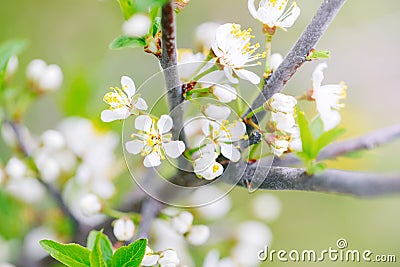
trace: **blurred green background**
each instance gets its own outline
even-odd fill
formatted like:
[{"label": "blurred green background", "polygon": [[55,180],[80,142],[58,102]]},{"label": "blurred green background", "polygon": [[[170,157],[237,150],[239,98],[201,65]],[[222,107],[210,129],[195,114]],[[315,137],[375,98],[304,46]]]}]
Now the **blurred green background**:
[{"label": "blurred green background", "polygon": [[[29,48],[19,57],[21,69],[25,68],[28,62],[35,58],[41,58],[50,63],[60,64],[64,72],[65,82],[61,91],[43,98],[32,106],[26,119],[27,124],[33,132],[39,133],[45,129],[54,127],[61,118],[67,115],[83,114],[87,117],[99,121],[99,113],[105,106],[102,102],[102,96],[109,86],[118,85],[121,75],[130,75],[138,85],[160,69],[153,56],[142,53],[141,49],[114,51],[108,49],[109,42],[121,33],[122,18],[117,2],[113,0],[33,0],[0,0],[0,42],[13,38],[27,38],[30,42]],[[355,136],[377,128],[399,123],[399,67],[400,55],[398,51],[400,39],[400,2],[396,0],[377,1],[367,0],[355,0],[347,2],[318,45],[318,49],[330,50],[332,57],[328,63],[330,68],[325,72],[326,82],[345,81],[349,88],[345,108],[342,112],[343,124],[347,129],[346,137]],[[282,201],[282,213],[279,219],[270,224],[274,236],[272,249],[325,249],[336,244],[338,238],[345,238],[352,249],[369,249],[377,254],[396,254],[398,263],[386,263],[378,266],[398,266],[400,259],[400,196],[381,197],[376,199],[363,199],[346,196],[298,192],[275,192]],[[261,29],[259,23],[251,18],[247,10],[247,0],[192,0],[178,18],[178,47],[191,47],[194,43],[194,28],[200,23],[208,21],[241,23],[245,27],[251,27],[262,42]],[[330,167],[357,170],[400,173],[400,140],[366,153],[359,159],[342,159],[328,163]],[[298,0],[302,13],[294,27],[287,32],[279,31],[274,39],[273,51],[285,54],[296,40],[320,4],[320,0]],[[311,74],[316,63],[304,65],[289,83],[284,92],[297,94],[311,88]],[[240,210],[244,220],[248,214],[240,207],[255,196],[238,187],[232,194],[234,201],[234,209]],[[335,263],[323,262],[322,266],[366,266],[362,263]],[[289,266],[309,266],[311,263],[285,263]],[[280,267],[284,263],[275,262],[264,265]],[[113,123],[111,127],[120,131],[121,123]],[[17,74],[23,84],[24,70]],[[145,92],[156,96],[161,91]],[[66,98],[71,99],[66,106]]]}]

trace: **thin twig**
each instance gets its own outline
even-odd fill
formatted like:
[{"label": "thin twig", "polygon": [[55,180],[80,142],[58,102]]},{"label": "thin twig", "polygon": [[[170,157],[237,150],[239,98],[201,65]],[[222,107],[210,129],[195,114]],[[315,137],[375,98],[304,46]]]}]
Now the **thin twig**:
[{"label": "thin twig", "polygon": [[[317,12],[309,24],[296,43],[289,52],[275,72],[265,81],[265,85],[262,91],[251,105],[251,108],[243,115],[245,116],[250,112],[264,104],[266,100],[272,97],[276,93],[282,91],[288,80],[294,75],[297,70],[306,60],[307,55],[316,45],[325,32],[332,21],[346,0],[324,0]],[[257,121],[261,121],[266,112],[260,112],[255,116]]]}]

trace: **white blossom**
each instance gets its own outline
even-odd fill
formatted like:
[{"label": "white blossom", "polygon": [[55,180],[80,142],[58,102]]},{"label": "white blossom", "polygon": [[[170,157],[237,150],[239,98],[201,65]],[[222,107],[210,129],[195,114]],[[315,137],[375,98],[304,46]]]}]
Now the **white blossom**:
[{"label": "white blossom", "polygon": [[271,111],[276,112],[289,113],[293,114],[294,113],[294,109],[297,104],[297,100],[294,97],[280,93],[276,93],[268,100],[268,104],[271,110]]},{"label": "white blossom", "polygon": [[294,1],[286,11],[288,0],[262,0],[260,1],[258,9],[256,9],[255,4],[255,0],[248,0],[248,8],[250,13],[253,17],[261,22],[265,25],[272,29],[276,27],[280,28],[284,30],[291,27],[297,19],[300,14],[300,9]]},{"label": "white blossom", "polygon": [[169,133],[173,125],[173,119],[168,115],[162,115],[157,122],[149,116],[145,115],[141,115],[136,118],[135,123],[135,128],[140,131],[132,135],[138,139],[127,142],[124,146],[129,153],[136,154],[142,153],[140,154],[145,157],[143,162],[145,167],[155,167],[161,165],[161,160],[165,159],[165,155],[172,158],[177,158],[185,151],[185,144],[181,141],[172,141],[172,135]]},{"label": "white blossom", "polygon": [[222,85],[218,84],[212,87],[212,93],[220,102],[224,103],[228,103],[234,100],[236,100],[237,96],[237,94],[236,89],[231,86],[227,84]]},{"label": "white blossom", "polygon": [[205,106],[204,111],[205,116],[211,119],[220,121],[221,120],[226,120],[229,116],[231,112],[231,109],[227,106],[219,106],[212,104],[207,104],[209,105]]},{"label": "white blossom", "polygon": [[136,14],[123,23],[122,28],[123,31],[125,35],[132,37],[142,37],[148,34],[149,30],[151,26],[151,20],[147,15],[141,14]]},{"label": "white blossom", "polygon": [[223,171],[223,167],[220,163],[216,162],[216,158],[218,157],[218,153],[215,152],[215,148],[213,144],[207,144],[205,147],[200,150],[200,157],[194,161],[194,172],[199,176],[204,178],[208,180],[212,180],[216,178],[221,175],[222,175]]},{"label": "white blossom", "polygon": [[172,228],[178,233],[180,234],[184,234],[189,231],[189,230],[192,226],[193,221],[193,217],[192,213],[185,211],[183,211],[176,216],[172,218],[171,223]]},{"label": "white blossom", "polygon": [[196,28],[196,32],[195,34],[197,43],[202,47],[204,51],[209,51],[215,41],[215,37],[216,31],[220,25],[219,23],[213,22],[206,22],[201,24]]},{"label": "white blossom", "polygon": [[274,72],[279,66],[283,61],[283,58],[281,54],[279,53],[273,53],[271,56],[270,63],[270,67],[272,72]]},{"label": "white blossom", "polygon": [[259,46],[259,44],[251,45],[249,40],[254,37],[250,33],[251,29],[241,31],[241,25],[231,23],[227,23],[220,26],[216,31],[215,43],[212,46],[212,50],[217,58],[217,62],[221,65],[226,76],[231,83],[238,83],[237,77],[247,80],[254,84],[258,84],[260,82],[260,78],[254,73],[243,68],[245,67],[256,65],[258,64],[247,64],[253,62],[261,58],[263,55],[254,53]]},{"label": "white blossom", "polygon": [[40,202],[46,194],[46,190],[38,180],[37,178],[29,177],[25,177],[18,179],[18,177],[14,177],[8,181],[6,187],[6,191],[8,192],[17,198],[25,202],[25,203],[32,204]]},{"label": "white blossom", "polygon": [[132,114],[138,115],[139,110],[145,110],[148,108],[147,104],[144,99],[140,97],[140,95],[136,94],[136,88],[134,82],[130,77],[126,76],[121,76],[121,83],[122,89],[115,87],[109,88],[113,91],[104,95],[103,101],[110,105],[110,109],[102,111],[101,116],[102,121],[107,122],[124,119],[128,117]]},{"label": "white blossom", "polygon": [[323,70],[328,67],[326,63],[320,63],[315,69],[313,73],[313,81],[312,98],[316,100],[317,109],[320,114],[324,114],[329,113],[332,109],[338,110],[344,106],[343,104],[339,103],[341,99],[346,99],[346,91],[347,87],[343,83],[337,84],[322,85],[322,80],[324,79]]},{"label": "white blossom", "polygon": [[204,54],[199,52],[200,53],[195,53],[190,49],[178,49],[177,53],[178,59],[179,75],[182,80],[187,82],[197,74],[196,71],[198,71],[201,66],[206,58]]},{"label": "white blossom", "polygon": [[208,186],[205,188],[200,188],[195,191],[191,196],[189,200],[193,206],[197,206],[202,205],[201,207],[196,208],[196,213],[197,213],[207,220],[213,220],[220,219],[227,215],[230,210],[232,206],[232,202],[230,197],[226,191],[222,190],[215,186]]},{"label": "white blossom", "polygon": [[6,80],[10,80],[14,75],[17,69],[19,64],[17,56],[12,56],[9,60],[7,64],[5,76],[6,78]]},{"label": "white blossom", "polygon": [[328,131],[338,126],[341,121],[341,117],[340,113],[336,110],[332,110],[329,112],[320,114],[320,117],[323,123],[324,127],[324,131]]},{"label": "white blossom", "polygon": [[5,172],[9,177],[14,178],[23,178],[27,171],[27,167],[26,164],[19,159],[15,157],[13,157],[9,159],[5,167]]},{"label": "white blossom", "polygon": [[208,239],[210,235],[210,228],[204,225],[193,225],[190,230],[185,236],[186,239],[190,244],[195,245],[201,245],[205,243]]},{"label": "white blossom", "polygon": [[295,118],[293,113],[272,112],[271,112],[271,121],[275,123],[276,129],[281,131],[286,132],[293,128],[296,124]]},{"label": "white blossom", "polygon": [[267,193],[263,193],[263,194],[257,196],[253,199],[252,203],[252,207],[254,212],[257,217],[264,220],[271,221],[275,220],[280,214],[282,205],[280,199],[275,196],[271,194]]},{"label": "white blossom", "polygon": [[150,247],[146,246],[146,249],[144,257],[141,263],[141,266],[151,266],[156,265],[160,257],[159,255],[155,254],[153,250]]},{"label": "white blossom", "polygon": [[280,157],[284,154],[283,153],[287,151],[289,146],[289,142],[287,140],[281,139],[276,138],[270,145],[271,148],[275,156]]},{"label": "white blossom", "polygon": [[34,90],[36,90],[41,93],[43,92],[52,91],[58,90],[61,86],[63,81],[63,74],[61,69],[58,65],[54,64],[47,65],[43,60],[39,59],[34,59],[36,60],[31,61],[27,68],[27,72],[26,74],[28,79],[32,85]]},{"label": "white blossom", "polygon": [[133,238],[135,229],[135,226],[132,220],[128,218],[120,218],[114,222],[113,229],[114,236],[120,241],[127,241]]},{"label": "white blossom", "polygon": [[177,253],[173,250],[169,249],[162,252],[160,258],[158,262],[159,263],[161,267],[176,267],[179,263],[180,262],[178,258]]},{"label": "white blossom", "polygon": [[89,193],[90,194],[86,194],[81,200],[81,204],[80,202],[82,214],[83,213],[86,216],[90,216],[98,214],[102,209],[102,204],[100,200],[96,195]]}]

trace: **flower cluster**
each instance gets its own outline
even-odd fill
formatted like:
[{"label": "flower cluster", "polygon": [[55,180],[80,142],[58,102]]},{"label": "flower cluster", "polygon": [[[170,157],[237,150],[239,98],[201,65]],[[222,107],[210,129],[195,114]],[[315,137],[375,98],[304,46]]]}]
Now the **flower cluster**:
[{"label": "flower cluster", "polygon": [[183,235],[190,244],[195,245],[201,245],[205,243],[208,239],[210,235],[210,231],[208,227],[204,225],[193,225],[193,216],[191,212],[184,211],[177,214],[171,218],[171,225],[174,230],[179,234]]}]

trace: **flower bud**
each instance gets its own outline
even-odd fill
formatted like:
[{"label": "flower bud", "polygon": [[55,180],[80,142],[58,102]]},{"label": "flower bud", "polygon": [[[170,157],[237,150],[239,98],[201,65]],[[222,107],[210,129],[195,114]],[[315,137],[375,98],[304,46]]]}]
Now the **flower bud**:
[{"label": "flower bud", "polygon": [[27,166],[19,159],[15,157],[13,157],[9,159],[5,168],[5,171],[8,176],[12,178],[22,178],[25,174],[27,170]]},{"label": "flower bud", "polygon": [[81,207],[82,213],[86,216],[91,216],[97,214],[101,211],[102,207],[102,205],[99,198],[95,195],[90,193],[86,195],[81,199]]},{"label": "flower bud", "polygon": [[44,146],[49,148],[56,149],[61,149],[65,147],[66,143],[64,136],[58,131],[54,130],[47,130],[42,134],[41,138]]},{"label": "flower bud", "polygon": [[137,14],[133,16],[128,20],[123,23],[122,29],[125,35],[132,37],[142,37],[148,34],[152,22],[148,16],[143,14]]},{"label": "flower bud", "polygon": [[207,22],[200,24],[196,29],[196,40],[199,45],[206,51],[210,50],[211,46],[214,44],[215,40],[216,31],[217,29],[220,25],[219,23],[211,22]]},{"label": "flower bud", "polygon": [[294,113],[294,107],[296,106],[297,102],[297,101],[294,97],[290,96],[280,93],[275,93],[271,98],[268,103],[270,107],[273,112],[292,113]]},{"label": "flower bud", "polygon": [[61,69],[58,65],[52,64],[48,65],[42,74],[40,80],[39,84],[39,88],[43,91],[54,91],[60,88],[62,84],[63,80],[63,74]]},{"label": "flower bud", "polygon": [[37,83],[39,80],[47,65],[46,65],[45,61],[44,61],[40,59],[35,59],[30,62],[27,68],[27,70],[26,75],[28,80],[33,83]]},{"label": "flower bud", "polygon": [[179,260],[177,256],[177,254],[174,250],[168,249],[170,250],[164,250],[166,251],[162,252],[161,256],[158,262],[161,266],[162,267],[174,267],[178,265],[179,264]]},{"label": "flower bud", "polygon": [[146,247],[145,255],[141,263],[141,266],[152,266],[156,265],[158,260],[159,260],[160,256],[156,254],[154,254],[153,250],[149,249],[151,248],[147,246]]},{"label": "flower bud", "polygon": [[185,236],[188,242],[193,245],[201,245],[205,243],[208,239],[210,235],[210,230],[207,226],[203,225],[197,225],[192,227],[187,235]]},{"label": "flower bud", "polygon": [[193,219],[193,215],[189,212],[183,211],[177,216],[172,219],[171,224],[173,229],[180,234],[183,234],[189,231],[189,230],[192,225]]},{"label": "flower bud", "polygon": [[113,232],[116,238],[120,241],[127,241],[133,238],[134,234],[135,226],[133,222],[133,221],[128,218],[120,218],[114,222]]},{"label": "flower bud", "polygon": [[12,56],[9,60],[7,64],[5,78],[6,76],[6,80],[11,80],[14,75],[18,67],[18,58],[16,56]]}]

